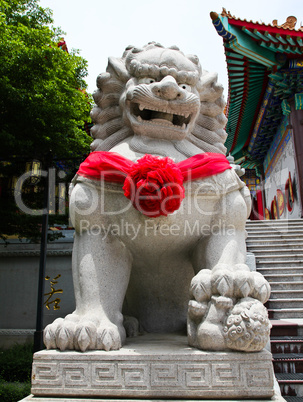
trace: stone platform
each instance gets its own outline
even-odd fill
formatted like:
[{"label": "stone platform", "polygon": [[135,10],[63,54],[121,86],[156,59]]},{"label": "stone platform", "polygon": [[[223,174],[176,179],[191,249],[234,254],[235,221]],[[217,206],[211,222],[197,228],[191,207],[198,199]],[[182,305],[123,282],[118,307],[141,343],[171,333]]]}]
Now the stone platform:
[{"label": "stone platform", "polygon": [[[95,399],[71,398],[41,397],[35,397],[31,395],[18,402],[173,402],[197,402],[197,400],[188,400],[164,399],[115,399],[109,398],[105,399],[101,398]],[[286,402],[284,398],[280,396],[274,396],[269,399],[262,399],[261,402]],[[229,400],[223,399],[203,399],[203,402],[226,402],[239,401],[239,399],[228,399]],[[260,399],[245,399],[245,402],[260,402]],[[242,401],[244,399],[240,399]]]},{"label": "stone platform", "polygon": [[222,399],[257,399],[266,398],[270,400],[274,393],[274,383],[271,353],[265,350],[255,353],[227,352],[210,352],[200,351],[188,346],[186,337],[181,335],[161,334],[149,334],[142,336],[128,339],[126,344],[120,351],[92,351],[84,353],[72,351],[61,352],[57,350],[43,350],[34,355],[32,379],[32,393],[35,397],[27,397],[33,401],[65,401],[69,398],[77,398],[81,400],[87,398],[136,399]]}]

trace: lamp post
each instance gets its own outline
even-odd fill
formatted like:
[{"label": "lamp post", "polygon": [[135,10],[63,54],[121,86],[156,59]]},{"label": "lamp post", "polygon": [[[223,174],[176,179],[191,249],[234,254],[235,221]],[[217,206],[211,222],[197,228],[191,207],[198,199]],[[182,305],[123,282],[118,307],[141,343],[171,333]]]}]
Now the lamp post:
[{"label": "lamp post", "polygon": [[26,165],[26,172],[30,172],[29,183],[29,184],[33,186],[37,184],[40,181],[41,177],[41,162],[37,160],[32,160],[34,161],[27,162]]},{"label": "lamp post", "polygon": [[[46,167],[47,173],[45,180],[42,223],[40,252],[39,271],[38,291],[37,304],[36,326],[36,330],[34,334],[34,352],[44,349],[43,338],[43,311],[44,299],[45,277],[46,258],[47,248],[48,225],[49,211],[49,192],[50,188],[49,184],[51,181],[54,174],[54,170],[49,168],[51,159],[47,158]],[[33,166],[32,172],[37,167],[33,163],[32,168]],[[37,183],[34,178],[33,183]]]}]

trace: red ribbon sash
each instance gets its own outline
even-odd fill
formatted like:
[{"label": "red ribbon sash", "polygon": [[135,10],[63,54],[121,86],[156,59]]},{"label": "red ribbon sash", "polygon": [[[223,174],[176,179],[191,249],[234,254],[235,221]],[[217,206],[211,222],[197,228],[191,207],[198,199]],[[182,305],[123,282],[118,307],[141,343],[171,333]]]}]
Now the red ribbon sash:
[{"label": "red ribbon sash", "polygon": [[[80,166],[77,174],[90,179],[98,180],[102,179],[109,182],[124,183],[126,177],[137,162],[134,162],[114,152],[109,152],[97,151],[91,153]],[[200,179],[221,173],[228,169],[231,169],[230,163],[224,155],[216,153],[205,153],[201,154],[198,154],[175,164],[180,169],[184,182]]]},{"label": "red ribbon sash", "polygon": [[90,154],[85,161],[81,164],[77,174],[92,179],[119,183],[123,183],[123,190],[126,197],[131,200],[133,206],[143,214],[150,217],[166,216],[179,209],[181,203],[185,196],[183,182],[202,178],[218,174],[231,167],[226,157],[222,154],[210,153],[199,154],[180,162],[176,163],[170,158],[161,158],[148,154],[134,162],[116,153],[96,151]]}]

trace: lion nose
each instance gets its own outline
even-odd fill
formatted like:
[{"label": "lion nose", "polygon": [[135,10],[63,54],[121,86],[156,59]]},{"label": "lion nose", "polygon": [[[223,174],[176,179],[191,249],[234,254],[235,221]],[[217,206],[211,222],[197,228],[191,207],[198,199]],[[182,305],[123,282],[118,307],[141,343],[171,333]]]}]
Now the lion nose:
[{"label": "lion nose", "polygon": [[184,96],[182,89],[179,87],[176,81],[173,76],[167,75],[169,76],[166,76],[159,82],[154,85],[153,90],[154,94],[162,98],[167,100],[182,99]]}]

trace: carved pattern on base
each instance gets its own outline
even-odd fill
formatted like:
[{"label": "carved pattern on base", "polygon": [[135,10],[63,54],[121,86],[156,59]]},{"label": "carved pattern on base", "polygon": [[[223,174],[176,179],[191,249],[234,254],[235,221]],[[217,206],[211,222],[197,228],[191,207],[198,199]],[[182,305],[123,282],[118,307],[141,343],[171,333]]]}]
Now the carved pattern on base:
[{"label": "carved pattern on base", "polygon": [[270,357],[264,360],[264,352],[260,352],[257,358],[250,362],[240,361],[235,356],[227,361],[221,353],[217,356],[213,353],[208,355],[206,359],[204,355],[194,359],[192,354],[190,363],[183,358],[181,361],[169,359],[161,360],[152,358],[156,361],[148,361],[148,356],[144,356],[146,361],[130,356],[128,360],[120,360],[119,356],[95,360],[91,354],[85,362],[76,360],[65,359],[64,361],[53,359],[52,361],[40,358],[34,362],[33,369],[32,391],[33,395],[54,395],[63,396],[75,394],[83,396],[95,395],[106,396],[143,397],[147,396],[164,397],[173,396],[177,397],[204,396],[229,397],[246,396],[270,397],[273,393],[272,381],[273,377]]}]

